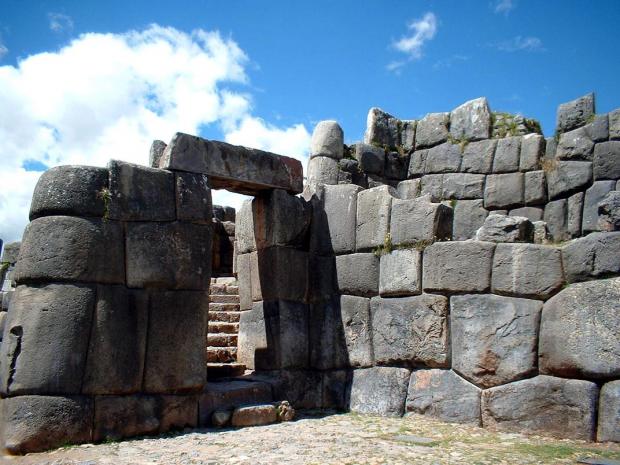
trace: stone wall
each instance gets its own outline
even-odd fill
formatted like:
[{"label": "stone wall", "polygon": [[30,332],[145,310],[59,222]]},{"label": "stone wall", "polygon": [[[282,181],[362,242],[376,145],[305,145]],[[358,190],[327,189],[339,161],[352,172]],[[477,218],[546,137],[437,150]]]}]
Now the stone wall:
[{"label": "stone wall", "polygon": [[2,342],[3,334],[8,310],[10,302],[14,294],[16,284],[14,278],[14,272],[20,246],[20,242],[5,243],[2,252],[2,257],[0,261],[0,283],[2,283],[0,291],[0,343]]}]

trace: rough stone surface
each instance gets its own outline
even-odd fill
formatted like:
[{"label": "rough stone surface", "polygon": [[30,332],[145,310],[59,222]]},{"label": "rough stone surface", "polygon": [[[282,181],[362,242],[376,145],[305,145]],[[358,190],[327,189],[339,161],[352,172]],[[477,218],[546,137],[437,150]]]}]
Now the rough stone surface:
[{"label": "rough stone surface", "polygon": [[617,252],[620,248],[620,232],[614,232],[612,233],[592,233],[585,237],[574,240],[569,243],[562,248],[562,259],[567,281],[572,282],[581,281],[592,278],[603,277],[609,274],[615,274],[620,273],[620,256]]},{"label": "rough stone surface", "polygon": [[620,139],[620,109],[616,109],[608,114],[609,122],[609,138],[612,140],[616,140]]},{"label": "rough stone surface", "polygon": [[425,291],[437,291],[460,292],[485,291],[489,289],[491,276],[491,266],[495,245],[487,242],[467,241],[463,242],[436,242],[425,249],[423,261],[423,286]]},{"label": "rough stone surface", "polygon": [[206,383],[206,354],[204,348],[207,331],[208,296],[206,292],[190,291],[165,291],[152,293],[150,300],[148,339],[143,387],[144,391],[151,393],[171,393],[193,391],[200,391]]},{"label": "rough stone surface", "polygon": [[243,254],[257,250],[256,249],[256,241],[254,227],[254,220],[253,215],[252,200],[248,199],[243,202],[236,216],[235,225],[235,238],[237,242],[237,250],[238,254]]},{"label": "rough stone surface", "polygon": [[609,120],[608,115],[604,114],[605,115],[595,115],[593,121],[585,126],[584,128],[589,137],[595,142],[601,142],[605,141],[609,139]]},{"label": "rough stone surface", "polygon": [[577,237],[581,236],[582,230],[582,222],[583,212],[584,196],[584,192],[579,192],[568,198],[567,205],[567,216],[566,225],[568,234],[572,237]]},{"label": "rough stone surface", "polygon": [[2,251],[2,257],[0,261],[14,265],[17,261],[21,245],[21,242],[15,241],[17,242],[4,243]]},{"label": "rough stone surface", "polygon": [[503,173],[517,171],[519,170],[519,157],[522,137],[506,137],[498,140],[493,163],[493,173]]},{"label": "rough stone surface", "polygon": [[44,285],[18,286],[5,327],[5,337],[0,348],[0,393],[4,395],[35,394],[79,394],[86,363],[91,323],[96,292],[90,287],[71,284],[50,284]]},{"label": "rough stone surface", "polygon": [[538,329],[543,302],[492,295],[463,295],[451,297],[450,327],[452,334],[452,366],[455,371],[482,388],[487,388],[511,382],[528,376],[536,371]]},{"label": "rough stone surface", "polygon": [[541,324],[539,356],[539,362],[541,373],[567,377],[597,379],[608,379],[620,376],[620,335],[617,329],[620,324],[620,278],[573,284],[545,303]]},{"label": "rough stone surface", "polygon": [[606,383],[602,387],[600,393],[598,422],[597,435],[597,441],[603,442],[608,441],[620,442],[620,381],[614,381]]},{"label": "rough stone surface", "polygon": [[568,227],[568,203],[567,199],[559,199],[559,200],[548,202],[545,207],[543,218],[547,225],[548,230],[551,237],[554,241],[561,241],[569,238]]},{"label": "rough stone surface", "polygon": [[419,199],[407,200],[393,199],[392,206],[390,224],[391,237],[393,244],[414,244],[419,241],[441,240],[442,239],[451,238],[452,232],[452,228],[453,212],[451,208],[441,204],[428,202],[428,198],[417,198]]},{"label": "rough stone surface", "polygon": [[542,208],[528,207],[519,207],[521,208],[511,209],[508,216],[523,217],[529,219],[532,223],[536,221],[542,221],[543,217],[544,210]]},{"label": "rough stone surface", "polygon": [[498,244],[493,259],[492,282],[492,291],[497,294],[510,295],[539,299],[547,299],[561,288],[564,282],[560,249],[550,246],[527,244]]},{"label": "rough stone surface", "polygon": [[448,113],[430,113],[420,120],[418,122],[416,132],[416,150],[419,148],[429,147],[440,143],[446,141],[448,137],[449,115]]},{"label": "rough stone surface", "polygon": [[415,138],[417,126],[417,120],[402,120],[401,140],[400,141],[401,146],[405,151],[409,153],[414,150],[415,144]]},{"label": "rough stone surface", "polygon": [[339,168],[338,162],[333,158],[322,156],[315,156],[308,161],[308,165],[307,184],[312,188],[321,184],[328,185],[333,185],[338,184]]},{"label": "rough stone surface", "polygon": [[176,211],[177,219],[181,220],[201,222],[210,222],[213,215],[211,191],[208,186],[207,177],[200,174],[177,172],[175,176],[176,200]]},{"label": "rough stone surface", "polygon": [[509,208],[523,205],[524,201],[524,173],[506,173],[504,174],[487,175],[484,196],[486,208]]},{"label": "rough stone surface", "polygon": [[10,454],[23,454],[31,452],[37,452],[59,447],[68,443],[77,444],[92,441],[93,406],[91,400],[85,397],[37,396],[23,396],[1,400],[1,409],[4,433],[4,446]]},{"label": "rough stone surface", "polygon": [[422,256],[420,251],[413,249],[397,249],[389,253],[382,255],[380,259],[380,269],[379,290],[380,296],[416,295],[421,293],[422,267]]},{"label": "rough stone surface", "polygon": [[158,168],[160,164],[163,153],[168,144],[160,140],[154,140],[151,145],[149,153],[149,166],[153,168]]},{"label": "rough stone surface", "polygon": [[417,150],[411,154],[409,167],[408,174],[409,178],[421,175],[425,173],[425,168],[426,162],[428,155],[429,149],[425,149],[423,150]]},{"label": "rough stone surface", "polygon": [[335,121],[329,120],[321,121],[315,126],[311,140],[310,155],[311,157],[320,156],[329,157],[338,160],[343,157],[343,149],[344,145],[343,136],[343,131],[339,124]]},{"label": "rough stone surface", "polygon": [[541,170],[537,171],[532,171],[524,173],[524,200],[526,205],[535,205],[544,204],[547,199],[547,192],[545,172]]},{"label": "rough stone surface", "polygon": [[562,134],[561,133],[556,151],[556,158],[563,160],[580,160],[591,161],[594,144],[590,138],[585,128],[582,127]]},{"label": "rough stone surface", "polygon": [[359,192],[357,199],[356,236],[356,250],[361,251],[371,249],[383,245],[389,230],[392,199],[398,195],[395,189],[389,186],[381,186]]},{"label": "rough stone surface", "polygon": [[355,156],[359,163],[360,168],[365,172],[374,174],[383,175],[385,166],[385,157],[386,157],[384,148],[368,144],[357,143],[355,147]]},{"label": "rough stone surface", "polygon": [[236,427],[249,426],[257,426],[270,424],[277,422],[277,414],[276,407],[271,404],[265,404],[261,405],[255,405],[239,407],[234,410],[232,415],[231,424]]},{"label": "rough stone surface", "polygon": [[108,187],[108,169],[85,166],[56,166],[43,173],[39,179],[33,193],[30,209],[30,220],[43,216],[60,215],[104,217],[105,212],[105,204],[104,199],[105,191]]},{"label": "rough stone surface", "polygon": [[258,250],[278,246],[307,247],[307,235],[312,217],[311,205],[302,198],[288,194],[285,190],[276,189],[260,197],[255,198],[252,203],[253,212],[254,236]]},{"label": "rough stone surface", "polygon": [[369,111],[367,118],[367,126],[364,137],[365,144],[377,144],[381,146],[394,147],[401,145],[401,140],[402,122],[379,108],[373,107]]},{"label": "rough stone surface", "polygon": [[531,221],[525,217],[500,215],[492,212],[485,220],[483,226],[476,232],[476,237],[478,241],[499,242],[533,242],[534,229]]},{"label": "rough stone surface", "polygon": [[379,288],[379,258],[373,253],[357,253],[353,254],[336,256],[336,265],[338,288],[342,294],[369,296],[377,295]]},{"label": "rough stone surface", "polygon": [[599,204],[605,198],[607,194],[615,189],[616,183],[615,181],[595,181],[585,192],[582,221],[582,229],[584,233],[587,233],[599,230],[598,222],[599,218]]},{"label": "rough stone surface", "polygon": [[543,136],[539,134],[529,134],[522,137],[521,143],[519,167],[520,171],[538,170],[540,166],[540,160],[543,154],[545,147],[545,140]]},{"label": "rough stone surface", "polygon": [[446,143],[433,147],[428,150],[424,170],[426,174],[457,172],[459,170],[461,159],[461,149],[459,145],[446,142]]},{"label": "rough stone surface", "polygon": [[126,437],[154,434],[159,431],[160,425],[156,398],[152,396],[102,396],[96,398],[93,437],[94,441],[117,440]]},{"label": "rough stone surface", "polygon": [[491,124],[491,115],[489,106],[486,98],[482,97],[467,102],[454,109],[450,114],[450,135],[454,138],[460,140],[473,140],[488,139],[490,134]]},{"label": "rough stone surface", "polygon": [[455,199],[462,200],[479,199],[483,198],[485,181],[485,176],[480,174],[451,173],[449,174],[444,174],[442,178],[442,199]]},{"label": "rough stone surface", "polygon": [[606,179],[610,179],[615,180],[620,179],[620,141],[610,141],[597,144],[594,149],[593,164],[593,172],[595,180]]},{"label": "rough stone surface", "polygon": [[376,364],[387,364],[402,363],[414,365],[422,364],[432,367],[444,367],[449,365],[448,308],[448,299],[443,296],[425,294],[420,296],[400,298],[382,298],[378,297],[371,300],[371,312],[374,356]]},{"label": "rough stone surface", "polygon": [[492,172],[493,160],[497,144],[497,140],[493,139],[469,143],[464,149],[462,156],[462,161],[460,171],[465,172],[487,174]]},{"label": "rough stone surface", "polygon": [[223,427],[229,424],[232,417],[232,411],[226,410],[217,410],[212,413],[211,419],[211,424],[216,427]]},{"label": "rough stone surface", "polygon": [[288,247],[272,247],[251,254],[250,268],[251,276],[252,299],[255,301],[260,300],[281,300],[305,301],[307,293],[308,281],[308,252]]},{"label": "rough stone surface", "polygon": [[29,281],[81,281],[105,283],[125,283],[124,255],[121,226],[116,222],[65,216],[51,216],[36,219],[26,227],[18,261],[15,271],[15,279],[18,283]]},{"label": "rough stone surface", "polygon": [[169,221],[175,219],[175,181],[174,174],[164,170],[146,167],[121,161],[113,160],[107,166],[110,173],[110,183],[109,218],[115,220],[138,221]]},{"label": "rough stone surface", "polygon": [[620,190],[617,189],[608,193],[598,204],[598,229],[605,231],[616,231],[620,230]]},{"label": "rough stone surface", "polygon": [[446,422],[469,423],[480,424],[480,406],[481,390],[474,385],[466,381],[451,370],[430,369],[414,371],[410,379],[406,404],[406,411],[432,416]]},{"label": "rough stone surface", "polygon": [[554,166],[546,172],[547,176],[547,182],[549,198],[553,200],[565,195],[584,188],[592,182],[592,163],[580,161],[560,161],[552,163]]},{"label": "rough stone surface", "polygon": [[485,220],[489,213],[484,207],[484,203],[482,199],[476,200],[461,200],[456,202],[453,209],[454,214],[453,225],[453,239],[460,241],[475,238],[477,230],[483,225]]},{"label": "rough stone surface", "polygon": [[440,202],[443,198],[443,174],[428,174],[420,178],[421,184],[421,196],[426,197],[432,202]]},{"label": "rough stone surface", "polygon": [[566,438],[585,440],[594,440],[596,402],[599,391],[595,383],[579,380],[569,380],[545,376],[538,376],[533,378],[490,389],[482,393],[482,416],[483,426],[492,430],[535,433],[539,432],[543,434]]},{"label": "rough stone surface", "polygon": [[403,199],[412,199],[417,198],[420,194],[420,179],[410,179],[398,183],[397,190],[398,198]]},{"label": "rough stone surface", "polygon": [[408,171],[410,160],[410,156],[407,154],[402,154],[396,151],[391,151],[386,154],[385,167],[385,173],[386,178],[394,180],[401,180],[407,178]]},{"label": "rough stone surface", "polygon": [[595,101],[594,94],[590,93],[572,101],[559,105],[557,112],[556,125],[556,130],[559,132],[565,132],[586,124],[589,119],[595,114]]},{"label": "rough stone surface", "polygon": [[295,194],[303,192],[303,169],[299,160],[259,150],[236,146],[222,142],[208,140],[177,132],[165,150],[159,168],[207,174],[211,188],[222,188],[248,195],[254,195],[262,191],[276,188],[283,189]]},{"label": "rough stone surface", "polygon": [[539,244],[546,244],[549,239],[549,235],[546,222],[542,221],[533,221],[534,231],[534,243]]},{"label": "rough stone surface", "polygon": [[272,388],[267,382],[239,380],[233,380],[231,381],[210,382],[206,384],[204,393],[199,398],[199,425],[203,426],[207,426],[215,411],[227,411],[232,414],[231,409],[249,403],[253,404],[258,403],[266,403],[272,401]]},{"label": "rough stone surface", "polygon": [[390,416],[402,416],[405,409],[405,403],[410,375],[410,370],[402,368],[382,367],[373,367],[375,368],[359,369],[354,371],[352,381],[350,403],[350,410],[357,413]]}]

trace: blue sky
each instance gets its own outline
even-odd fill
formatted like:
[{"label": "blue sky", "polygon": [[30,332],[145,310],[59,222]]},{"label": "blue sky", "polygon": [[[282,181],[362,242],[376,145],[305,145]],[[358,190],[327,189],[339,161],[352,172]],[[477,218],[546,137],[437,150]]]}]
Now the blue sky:
[{"label": "blue sky", "polygon": [[[193,131],[210,138],[222,139],[304,157],[312,127],[321,119],[337,119],[342,126],[348,143],[362,138],[369,107],[377,106],[403,119],[418,118],[429,112],[447,111],[472,98],[487,96],[493,110],[515,112],[539,119],[547,136],[553,133],[557,105],[593,90],[597,95],[597,111],[601,113],[620,107],[619,1],[535,1],[515,0],[451,1],[206,1],[144,2],[27,1],[3,0],[0,6],[0,134],[0,180],[4,187],[0,196],[0,237],[10,240],[19,237],[26,222],[27,204],[41,168],[63,163],[103,164],[111,157],[146,163],[148,140],[157,137],[167,141],[175,130]],[[223,196],[221,202],[238,203],[238,199]],[[33,140],[23,145],[23,139],[34,133]]]}]

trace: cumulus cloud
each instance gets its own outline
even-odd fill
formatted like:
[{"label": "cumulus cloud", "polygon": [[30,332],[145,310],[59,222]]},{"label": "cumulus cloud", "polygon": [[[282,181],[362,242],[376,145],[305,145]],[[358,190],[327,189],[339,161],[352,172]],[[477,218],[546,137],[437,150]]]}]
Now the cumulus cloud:
[{"label": "cumulus cloud", "polygon": [[508,15],[516,6],[516,2],[513,0],[497,0],[494,4],[493,8],[495,13],[500,14]]},{"label": "cumulus cloud", "polygon": [[[198,134],[201,127],[216,127],[228,141],[303,156],[310,137],[303,124],[281,129],[252,116],[252,100],[249,94],[229,88],[249,83],[246,71],[248,57],[234,41],[215,32],[197,30],[190,33],[154,25],[144,30],[117,34],[88,33],[80,36],[58,51],[27,56],[15,66],[0,66],[0,155],[3,159],[0,168],[0,237],[6,240],[18,240],[26,223],[32,191],[40,173],[38,166],[50,167],[63,164],[81,164],[103,166],[112,158],[147,165],[149,146],[153,139],[169,140],[176,131]],[[236,205],[240,200],[229,196]]]},{"label": "cumulus cloud", "polygon": [[527,37],[517,36],[508,40],[493,44],[494,47],[501,51],[510,52],[524,51],[529,52],[535,52],[544,51],[542,40],[536,37]]}]

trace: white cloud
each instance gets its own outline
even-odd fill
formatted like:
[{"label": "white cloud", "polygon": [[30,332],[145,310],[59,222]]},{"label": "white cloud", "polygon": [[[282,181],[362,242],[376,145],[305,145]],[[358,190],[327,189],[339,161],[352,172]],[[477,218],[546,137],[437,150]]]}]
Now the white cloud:
[{"label": "white cloud", "polygon": [[50,29],[54,32],[58,33],[63,32],[67,32],[72,30],[74,25],[72,18],[66,15],[59,13],[55,13],[51,12],[48,13],[49,25]]},{"label": "white cloud", "polygon": [[494,12],[500,14],[508,15],[512,9],[513,10],[516,6],[516,1],[514,0],[497,0],[494,5]]},{"label": "white cloud", "polygon": [[302,156],[309,141],[308,131],[301,125],[280,129],[253,117],[251,95],[226,88],[227,84],[248,84],[245,68],[249,59],[235,42],[216,33],[199,30],[189,33],[153,25],[144,30],[117,34],[90,33],[82,35],[57,52],[30,55],[15,66],[0,66],[0,195],[0,239],[18,240],[26,223],[32,191],[40,173],[25,170],[24,161],[42,162],[49,167],[64,164],[81,164],[103,166],[112,158],[147,165],[149,148],[153,139],[169,140],[176,131],[198,134],[201,127],[211,125],[221,130],[226,139],[268,149],[285,154]]},{"label": "white cloud", "polygon": [[437,28],[437,18],[433,13],[429,12],[419,19],[413,20],[407,25],[411,33],[403,37],[392,44],[395,49],[408,55],[409,59],[413,60],[421,58],[423,45],[435,36]]},{"label": "white cloud", "polygon": [[542,41],[536,37],[527,37],[517,36],[508,40],[493,44],[494,47],[501,51],[510,52],[522,51],[533,52],[545,51]]}]

